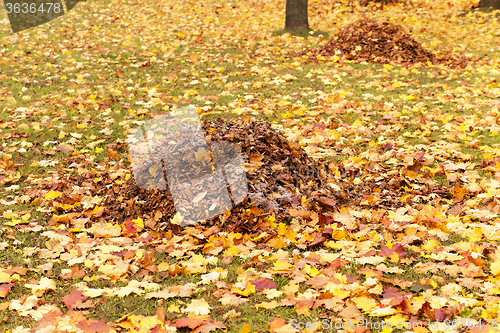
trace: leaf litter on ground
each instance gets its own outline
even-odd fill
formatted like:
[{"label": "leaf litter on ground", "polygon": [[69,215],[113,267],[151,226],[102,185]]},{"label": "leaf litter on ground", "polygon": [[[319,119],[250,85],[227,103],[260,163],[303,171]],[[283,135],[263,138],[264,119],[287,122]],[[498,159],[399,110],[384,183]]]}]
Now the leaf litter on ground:
[{"label": "leaf litter on ground", "polygon": [[[71,14],[84,20],[53,26],[57,42],[49,43],[44,29],[24,32],[20,38],[3,38],[5,64],[16,63],[0,74],[7,84],[0,92],[2,154],[0,163],[3,191],[0,272],[1,320],[14,331],[77,331],[101,332],[120,331],[255,331],[294,332],[290,319],[345,321],[362,318],[389,323],[424,322],[423,331],[438,331],[428,321],[461,320],[474,332],[488,329],[487,320],[498,320],[500,257],[498,249],[498,115],[498,42],[494,14],[474,12],[458,17],[468,1],[426,3],[422,1],[388,7],[381,11],[325,1],[310,3],[314,25],[335,35],[365,14],[383,23],[390,17],[435,50],[452,44],[455,52],[486,56],[489,63],[468,63],[463,71],[440,65],[397,67],[398,59],[389,59],[385,66],[330,61],[314,66],[300,57],[284,61],[278,59],[313,46],[322,38],[272,37],[270,30],[282,27],[275,13],[284,10],[283,3],[217,4],[164,3],[161,14],[147,3],[142,7],[122,1],[112,15],[104,4],[85,4],[86,11]],[[219,112],[255,116],[279,116],[279,131],[247,119],[243,123],[218,120],[204,122],[207,135],[241,144],[246,157],[253,198],[228,214],[203,224],[178,230],[169,224],[175,217],[167,193],[142,192],[133,186],[122,137],[140,120],[195,101],[206,114]],[[286,192],[268,193],[267,186],[279,172]],[[221,93],[204,91],[204,83],[220,87]],[[279,149],[272,151],[259,140],[271,140]],[[62,61],[40,66],[45,56]],[[292,169],[283,162],[292,153]],[[251,142],[252,130],[263,135]],[[140,10],[149,20],[136,20]],[[119,193],[107,202],[110,189]],[[268,26],[254,19],[266,17]],[[14,68],[17,81],[8,79]],[[411,11],[417,20],[407,20]],[[170,28],[159,29],[161,21]],[[123,306],[143,302],[134,308]]]}]

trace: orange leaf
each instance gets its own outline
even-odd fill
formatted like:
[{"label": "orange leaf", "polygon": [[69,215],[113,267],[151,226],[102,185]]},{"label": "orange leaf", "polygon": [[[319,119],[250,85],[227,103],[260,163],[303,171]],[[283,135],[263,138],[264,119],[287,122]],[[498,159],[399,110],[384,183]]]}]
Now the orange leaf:
[{"label": "orange leaf", "polygon": [[10,290],[14,285],[15,284],[10,283],[8,284],[0,284],[0,297],[2,297],[2,298],[6,297]]},{"label": "orange leaf", "polygon": [[185,327],[189,327],[190,329],[194,329],[202,325],[202,324],[206,324],[204,320],[192,318],[183,317],[176,321],[175,326],[178,328]]}]

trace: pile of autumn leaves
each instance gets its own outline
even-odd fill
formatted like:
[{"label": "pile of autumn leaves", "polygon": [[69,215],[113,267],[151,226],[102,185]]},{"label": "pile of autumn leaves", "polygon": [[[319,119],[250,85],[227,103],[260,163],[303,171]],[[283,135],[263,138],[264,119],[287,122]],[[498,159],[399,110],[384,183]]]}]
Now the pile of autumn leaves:
[{"label": "pile of autumn leaves", "polygon": [[310,60],[338,58],[360,62],[368,62],[382,64],[388,64],[393,63],[400,64],[405,66],[419,64],[431,64],[433,65],[444,64],[450,67],[465,67],[470,60],[463,57],[451,54],[440,56],[435,55],[432,51],[426,49],[400,26],[387,22],[380,22],[373,20],[365,19],[361,19],[347,26],[329,40],[327,44],[320,48],[306,50],[301,54],[309,56]]},{"label": "pile of autumn leaves", "polygon": [[[340,188],[333,189],[327,184],[335,181],[328,168],[320,167],[319,163],[310,158],[303,149],[294,144],[290,144],[281,132],[272,128],[269,123],[247,119],[229,121],[219,119],[204,122],[203,128],[208,142],[228,142],[236,144],[241,148],[247,179],[249,194],[245,201],[232,209],[230,213],[222,214],[207,220],[206,225],[225,224],[227,228],[239,228],[248,231],[252,230],[252,219],[247,215],[248,208],[255,207],[267,214],[274,214],[280,221],[289,217],[289,209],[300,209],[307,199],[318,204],[315,205],[317,212],[335,210],[339,202],[343,200]],[[116,173],[112,171],[102,171],[97,175],[88,171],[80,175],[74,175],[65,180],[62,191],[68,191],[75,186],[85,186],[93,196],[100,196],[104,198],[103,202],[106,212],[105,219],[124,222],[140,217],[146,220],[153,229],[172,229],[178,233],[180,230],[174,219],[176,212],[170,190],[144,189],[136,184],[132,175],[125,181],[116,181]],[[75,201],[69,196],[54,199],[61,204],[71,204]],[[82,206],[75,211],[83,211]],[[94,181],[98,175],[100,181]]]}]

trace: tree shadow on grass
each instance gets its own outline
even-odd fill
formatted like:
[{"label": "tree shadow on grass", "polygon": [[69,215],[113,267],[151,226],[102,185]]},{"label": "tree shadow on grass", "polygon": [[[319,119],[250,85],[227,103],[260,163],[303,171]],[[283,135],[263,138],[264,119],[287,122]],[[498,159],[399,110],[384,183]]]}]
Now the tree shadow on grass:
[{"label": "tree shadow on grass", "polygon": [[464,9],[458,16],[459,17],[463,17],[470,13],[480,12],[485,13],[491,13],[496,11],[495,16],[496,18],[500,17],[500,10],[498,9],[488,8],[476,7],[472,7],[468,9]]}]

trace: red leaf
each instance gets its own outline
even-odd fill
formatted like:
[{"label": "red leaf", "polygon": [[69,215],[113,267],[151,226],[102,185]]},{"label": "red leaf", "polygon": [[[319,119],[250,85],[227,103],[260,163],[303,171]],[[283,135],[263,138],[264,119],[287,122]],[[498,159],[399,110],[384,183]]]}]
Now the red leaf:
[{"label": "red leaf", "polygon": [[63,302],[66,306],[68,309],[79,308],[87,308],[93,305],[91,301],[83,303],[88,298],[85,296],[83,296],[82,292],[78,290],[72,290],[69,295],[64,296],[63,298]]},{"label": "red leaf", "polygon": [[106,324],[104,319],[102,319],[98,321],[94,319],[91,319],[87,320],[81,321],[76,324],[76,326],[83,330],[87,332],[91,332],[106,333],[110,331],[112,327],[112,325]]},{"label": "red leaf", "polygon": [[386,246],[382,247],[380,251],[380,255],[387,257],[391,257],[393,253],[397,253],[400,259],[404,257],[407,253],[402,250],[402,248],[401,244],[394,244],[391,249]]},{"label": "red leaf", "polygon": [[[328,225],[333,224],[335,221],[333,217],[331,216],[320,214],[319,213],[319,218],[320,226],[323,228]],[[330,232],[329,232],[330,234],[332,233]],[[332,230],[331,228],[330,230]]]},{"label": "red leaf", "polygon": [[266,278],[262,277],[255,280],[250,280],[249,282],[256,287],[257,290],[272,289],[278,288],[277,287],[273,280]]},{"label": "red leaf", "polygon": [[214,323],[207,323],[199,327],[191,333],[206,333],[219,329],[223,329],[227,327],[221,322],[216,322]]},{"label": "red leaf", "polygon": [[409,295],[411,295],[411,293],[400,291],[397,288],[393,287],[386,287],[384,293],[382,294],[382,298],[385,299],[399,297],[403,297]]},{"label": "red leaf", "polygon": [[271,323],[270,321],[270,332],[273,333],[278,329],[286,325],[286,321],[282,318],[281,318],[275,317]]}]

